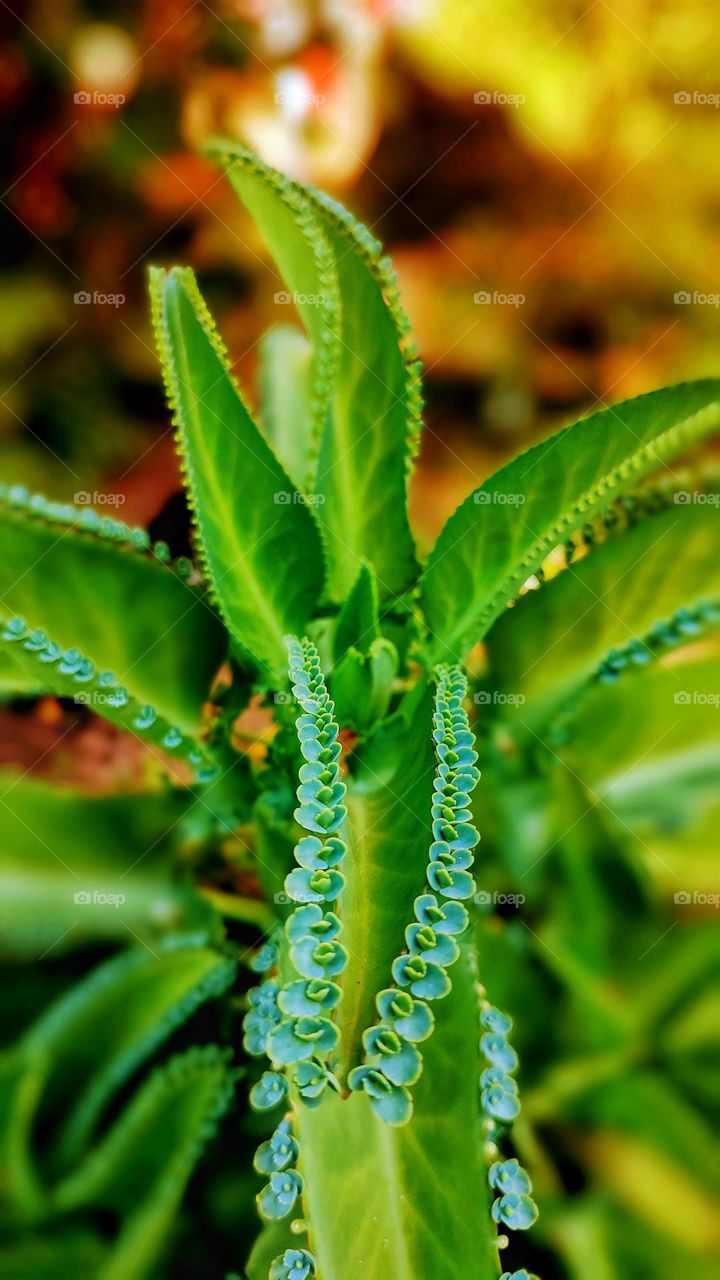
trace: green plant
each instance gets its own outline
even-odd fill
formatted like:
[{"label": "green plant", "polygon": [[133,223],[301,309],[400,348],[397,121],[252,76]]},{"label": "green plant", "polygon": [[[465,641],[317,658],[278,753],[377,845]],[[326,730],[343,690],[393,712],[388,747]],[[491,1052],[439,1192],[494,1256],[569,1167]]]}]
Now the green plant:
[{"label": "green plant", "polygon": [[[510,953],[498,948],[472,868],[480,832],[526,875],[554,822],[571,877],[553,951],[573,999],[581,989],[618,1050],[614,1062],[546,1078],[529,1094],[531,1116],[580,1105],[592,1079],[606,1084],[633,1056],[588,973],[612,951],[607,910],[594,907],[570,950],[560,951],[582,902],[600,902],[598,879],[619,873],[622,813],[647,814],[653,785],[616,786],[612,836],[585,807],[581,779],[589,758],[611,770],[596,737],[628,717],[622,736],[651,758],[663,738],[646,705],[667,721],[666,654],[682,654],[684,691],[702,689],[720,611],[713,479],[692,462],[693,504],[670,464],[720,429],[720,381],[676,386],[594,414],[525,453],[478,487],[448,522],[423,568],[417,560],[404,499],[421,423],[420,372],[389,265],[371,236],[327,197],[292,184],[241,148],[219,143],[213,150],[258,225],[294,299],[306,333],[275,329],[264,343],[260,427],[234,381],[229,361],[189,268],[151,272],[153,319],[193,517],[199,565],[176,561],[123,523],[5,489],[0,513],[4,688],[78,699],[142,740],[154,765],[177,761],[167,790],[150,771],[147,795],[108,799],[53,795],[48,785],[16,781],[12,850],[23,844],[22,803],[45,816],[53,845],[60,804],[72,844],[108,897],[122,878],[111,832],[130,820],[139,828],[126,841],[142,855],[143,833],[178,827],[195,849],[158,919],[151,916],[164,867],[140,871],[131,930],[150,947],[114,957],[33,1022],[6,1055],[3,1142],[11,1172],[2,1187],[9,1222],[50,1232],[58,1250],[103,1279],[151,1275],[203,1140],[227,1105],[236,1073],[226,1060],[234,1026],[220,1018],[208,1045],[188,1047],[139,1083],[140,1066],[209,999],[233,1015],[231,985],[251,927],[252,968],[264,977],[247,995],[243,1048],[269,1064],[249,1082],[251,1106],[276,1120],[255,1154],[263,1228],[247,1264],[250,1280],[487,1280],[500,1274],[508,1230],[528,1228],[538,1217],[529,1177],[510,1145],[509,1127],[520,1111],[510,1019],[487,998],[522,983]],[[213,860],[220,838],[250,840],[264,899],[213,885]],[[683,756],[698,727],[689,714],[661,771],[669,795],[705,805],[700,764]],[[253,698],[273,713],[265,755],[238,752],[237,718]],[[108,1208],[118,1223],[111,1243],[75,1230],[80,1212]],[[18,855],[28,918],[51,889]],[[101,910],[87,916],[87,935],[108,937]],[[521,1126],[515,1141],[543,1171],[532,1141]],[[52,1131],[38,1156],[39,1123]],[[72,918],[66,902],[52,924]]]}]

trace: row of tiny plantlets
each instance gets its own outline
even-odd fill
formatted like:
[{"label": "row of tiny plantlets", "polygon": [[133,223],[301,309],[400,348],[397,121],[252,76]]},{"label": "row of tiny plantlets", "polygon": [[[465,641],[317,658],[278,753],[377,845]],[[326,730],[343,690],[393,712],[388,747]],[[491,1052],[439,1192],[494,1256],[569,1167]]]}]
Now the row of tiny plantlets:
[{"label": "row of tiny plantlets", "polygon": [[[492,1205],[492,1220],[513,1230],[524,1230],[532,1226],[538,1216],[538,1210],[531,1196],[532,1186],[529,1176],[516,1159],[502,1159],[499,1145],[507,1128],[521,1111],[517,1083],[513,1078],[518,1066],[517,1054],[507,1039],[513,1023],[511,1018],[490,1004],[485,997],[485,989],[479,986],[481,1035],[480,1051],[487,1064],[480,1077],[481,1101],[487,1138],[484,1151],[490,1165],[488,1177],[491,1189],[497,1194]],[[522,1280],[528,1273],[520,1271],[505,1274],[501,1280]],[[499,1237],[499,1244],[502,1248],[507,1242],[506,1237]]]},{"label": "row of tiny plantlets", "polygon": [[452,987],[448,971],[461,954],[456,939],[468,926],[468,913],[460,900],[471,898],[476,886],[469,869],[479,834],[470,822],[470,794],[479,777],[473,736],[463,704],[468,684],[459,667],[438,667],[433,719],[433,732],[437,762],[432,797],[432,840],[426,877],[431,892],[422,893],[414,902],[415,920],[405,929],[406,950],[394,960],[391,971],[395,986],[380,992],[375,1001],[381,1020],[362,1034],[366,1061],[349,1073],[349,1088],[365,1091],[376,1114],[392,1126],[406,1124],[413,1112],[410,1089],[422,1072],[422,1055],[416,1046],[432,1034],[435,1019],[427,1002],[445,997]]},{"label": "row of tiny plantlets", "polygon": [[[244,1047],[253,1055],[267,1054],[273,1066],[251,1090],[251,1105],[258,1110],[271,1110],[288,1099],[290,1078],[304,1105],[317,1106],[327,1085],[338,1087],[327,1062],[338,1041],[338,1030],[331,1016],[342,994],[334,980],[345,967],[347,954],[339,940],[340,920],[334,909],[345,883],[339,867],[347,849],[339,834],[346,816],[345,787],[341,777],[339,731],[314,644],[291,637],[287,641],[292,692],[303,710],[296,723],[302,756],[295,820],[307,833],[295,847],[296,868],[286,877],[285,889],[290,900],[298,904],[287,919],[285,930],[291,969],[301,976],[281,985],[271,977],[249,994],[249,1009],[244,1020]],[[292,1114],[289,1110],[255,1156],[255,1169],[270,1179],[258,1196],[259,1213],[268,1220],[282,1219],[291,1213],[302,1188],[302,1180],[295,1167],[300,1149],[291,1131]],[[273,1261],[270,1280],[303,1280],[316,1274],[314,1258],[306,1249],[292,1249]],[[253,968],[266,972],[277,968],[278,946],[270,942],[254,957]]]},{"label": "row of tiny plantlets", "polygon": [[53,501],[40,494],[32,494],[22,485],[8,486],[0,483],[0,502],[5,502],[12,509],[52,523],[70,527],[78,532],[92,534],[117,544],[126,544],[138,551],[149,552],[161,563],[170,567],[183,579],[188,579],[194,574],[195,568],[191,560],[183,555],[173,562],[168,544],[161,540],[152,541],[147,531],[141,527],[128,525],[112,517],[100,514],[91,507],[83,505],[79,510],[72,504]]},{"label": "row of tiny plantlets", "polygon": [[587,681],[561,707],[548,731],[548,738],[554,745],[564,745],[568,739],[568,731],[590,690],[597,684],[612,685],[635,668],[641,668],[656,660],[661,659],[665,653],[700,636],[720,624],[720,601],[704,601],[695,606],[679,608],[668,620],[655,623],[645,636],[634,638],[625,645],[608,651]]},{"label": "row of tiny plantlets", "polygon": [[23,618],[15,617],[2,624],[0,639],[7,644],[19,646],[23,652],[26,666],[38,665],[38,679],[41,686],[40,673],[43,667],[53,666],[60,675],[79,687],[74,700],[80,705],[99,705],[110,709],[116,719],[126,728],[141,734],[159,730],[156,739],[159,745],[167,750],[185,757],[194,770],[198,781],[209,782],[217,775],[217,767],[195,739],[187,736],[178,728],[162,721],[155,709],[149,704],[142,705],[133,698],[110,670],[98,673],[94,662],[75,648],[63,649],[40,629],[30,629]]}]

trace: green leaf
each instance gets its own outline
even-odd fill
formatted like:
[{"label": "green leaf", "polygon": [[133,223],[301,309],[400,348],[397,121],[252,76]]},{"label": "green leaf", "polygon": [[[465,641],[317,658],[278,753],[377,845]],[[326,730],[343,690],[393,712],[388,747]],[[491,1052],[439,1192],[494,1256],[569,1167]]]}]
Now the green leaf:
[{"label": "green leaf", "polygon": [[226,353],[189,269],[174,268],[169,274],[154,268],[150,275],[155,329],[169,397],[178,430],[178,443],[183,458],[199,538],[208,573],[220,610],[240,648],[277,674],[285,670],[284,634],[302,629],[323,591],[323,563],[320,536],[312,515],[251,418],[234,381]]},{"label": "green leaf", "polygon": [[322,438],[316,478],[310,485],[318,501],[318,515],[325,530],[329,557],[329,589],[333,599],[343,599],[354,583],[362,559],[374,564],[382,598],[393,597],[409,589],[416,577],[415,551],[406,510],[406,471],[419,435],[421,404],[419,367],[407,336],[408,325],[401,308],[392,271],[377,242],[342,207],[319,192],[291,183],[239,144],[220,141],[211,145],[210,154],[224,166],[235,191],[254,217],[295,300],[311,340],[318,366],[316,401],[321,409]]},{"label": "green leaf", "polygon": [[[157,560],[70,525],[60,525],[30,513],[27,509],[0,502],[0,589],[3,617],[22,616],[31,630],[44,629],[63,650],[76,648],[100,670],[110,670],[141,704],[150,703],[166,718],[186,731],[198,728],[202,706],[226,648],[222,625],[204,595]],[[26,673],[26,685],[33,677]]]},{"label": "green leaf", "polygon": [[352,647],[362,653],[367,653],[371,642],[380,636],[377,579],[370,565],[363,564],[353,587],[339,612],[334,638],[333,652],[337,663]]},{"label": "green leaf", "polygon": [[53,963],[64,953],[92,941],[132,942],[134,937],[149,943],[168,932],[204,928],[216,935],[216,915],[169,860],[170,842],[191,807],[188,792],[91,797],[6,771],[0,775],[0,957],[35,961],[46,958]]},{"label": "green leaf", "polygon": [[80,1278],[100,1276],[102,1264],[106,1256],[106,1247],[99,1238],[86,1231],[73,1229],[42,1236],[35,1234],[32,1238],[26,1237],[9,1243],[0,1249],[0,1280],[67,1280],[68,1275]]},{"label": "green leaf", "polygon": [[192,1048],[160,1068],[141,1087],[101,1144],[91,1152],[79,1169],[57,1188],[53,1201],[56,1212],[72,1212],[85,1207],[111,1209],[122,1217],[122,1227],[100,1276],[102,1280],[139,1280],[154,1273],[154,1265],[171,1229],[188,1180],[208,1140],[231,1100],[233,1078],[225,1057],[215,1046]]},{"label": "green leaf", "polygon": [[[24,621],[18,617],[10,618],[0,610],[0,644],[11,648],[13,661],[24,669],[27,679],[39,685],[41,690],[92,708],[98,714],[131,733],[146,745],[185,759],[197,772],[198,780],[203,781],[217,772],[217,768],[204,743],[182,732],[177,726],[158,714],[152,705],[142,703],[119,683],[112,672],[98,672],[92,660],[75,648],[71,654],[43,630],[29,631]],[[162,765],[166,763],[164,755],[155,754]],[[72,655],[72,666],[66,666]]]},{"label": "green leaf", "polygon": [[420,369],[408,340],[408,322],[402,310],[391,265],[383,258],[381,245],[338,203],[313,190],[307,192],[335,255],[342,304],[338,377],[331,422],[322,440],[315,488],[325,499],[317,510],[328,536],[331,562],[330,584],[332,593],[342,597],[354,582],[360,559],[374,564],[381,596],[387,600],[411,588],[417,573],[414,544],[407,516],[406,473],[421,427]]},{"label": "green leaf", "polygon": [[45,1013],[26,1034],[22,1045],[32,1052],[44,1052],[52,1066],[41,1102],[38,1123],[53,1124],[57,1131],[52,1166],[56,1169],[74,1162],[90,1138],[109,1100],[138,1066],[206,1001],[222,994],[233,981],[236,965],[193,939],[169,939],[156,945],[155,950],[137,949],[115,957],[82,980]]},{"label": "green leaf", "polygon": [[387,640],[381,638],[371,642],[367,655],[351,648],[333,671],[330,681],[330,691],[335,702],[338,724],[356,729],[360,732],[366,732],[387,715],[393,689],[393,684],[398,668],[398,656],[394,646]]},{"label": "green leaf", "polygon": [[[282,305],[294,303],[310,340],[312,352],[309,376],[309,394],[306,401],[310,418],[301,422],[301,438],[306,441],[309,461],[314,464],[330,410],[338,358],[340,301],[335,263],[326,237],[321,230],[320,221],[313,213],[305,189],[295,185],[240,144],[220,140],[205,147],[208,153],[225,171],[234,190],[255,221],[288,289],[275,296]],[[313,464],[304,476],[303,491],[308,486],[315,468]],[[298,416],[303,406],[296,405]]]},{"label": "green leaf", "polygon": [[265,334],[260,344],[260,418],[266,434],[278,458],[299,490],[308,490],[316,460],[317,444],[312,438],[312,417],[310,406],[312,395],[312,347],[306,336],[298,329],[284,325],[277,325]]},{"label": "green leaf", "polygon": [[[423,1045],[424,1072],[414,1089],[414,1114],[410,1124],[394,1129],[376,1118],[365,1095],[354,1094],[345,1100],[330,1093],[318,1109],[298,1108],[297,1129],[302,1155],[303,1211],[310,1224],[322,1224],[312,1236],[320,1276],[328,1280],[495,1280],[498,1272],[495,1226],[491,1223],[478,1088],[478,1012],[473,969],[466,950],[453,969],[453,992],[435,1005],[437,1024],[434,1035]],[[267,1280],[260,1270],[250,1267],[250,1280]]]},{"label": "green leaf", "polygon": [[391,982],[391,962],[404,948],[404,930],[412,916],[412,903],[423,890],[429,848],[432,841],[430,817],[434,759],[431,725],[432,697],[428,689],[416,701],[410,713],[396,713],[357,753],[356,774],[348,779],[346,839],[350,850],[345,864],[346,884],[343,894],[343,940],[350,957],[340,980],[344,994],[338,1011],[343,1069],[358,1063],[361,1052],[361,1033],[376,1021],[375,995]]},{"label": "green leaf", "polygon": [[621,493],[636,487],[639,480],[720,429],[720,381],[706,380],[657,391],[591,415],[519,456],[480,486],[450,518],[436,542],[421,581],[422,601],[431,638],[431,660],[456,661],[477,641],[551,551]]},{"label": "green leaf", "polygon": [[[704,602],[720,601],[720,565],[714,541],[718,517],[714,508],[673,506],[612,537],[577,564],[569,567],[538,590],[527,594],[497,622],[488,639],[491,668],[505,690],[525,698],[517,717],[534,725],[543,721],[579,687],[588,681],[609,653],[642,640],[639,657],[647,663],[657,656],[663,662],[671,646],[656,643],[648,636],[655,624],[670,622],[678,609],[692,610]],[[618,678],[626,684],[642,667],[629,660]],[[694,632],[677,634],[676,644],[692,642]]]},{"label": "green leaf", "polygon": [[30,1131],[34,1114],[44,1082],[45,1062],[42,1054],[15,1050],[0,1054],[0,1186],[0,1208],[3,1214],[20,1220],[31,1217],[42,1202],[42,1192],[30,1155]]}]

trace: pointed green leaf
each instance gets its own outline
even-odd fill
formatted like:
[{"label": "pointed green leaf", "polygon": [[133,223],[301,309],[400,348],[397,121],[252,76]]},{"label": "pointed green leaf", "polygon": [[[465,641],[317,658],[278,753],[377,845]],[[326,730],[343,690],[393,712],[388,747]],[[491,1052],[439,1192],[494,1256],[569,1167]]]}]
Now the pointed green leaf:
[{"label": "pointed green leaf", "polygon": [[224,168],[234,190],[253,218],[287,288],[276,293],[276,303],[282,307],[294,303],[310,340],[311,354],[307,398],[295,407],[298,416],[306,403],[310,420],[303,420],[300,427],[301,439],[305,441],[310,467],[303,477],[302,490],[311,489],[318,448],[328,420],[336,375],[339,345],[339,316],[340,304],[336,268],[331,250],[318,218],[314,215],[305,192],[240,144],[220,140],[207,146],[208,154]]},{"label": "pointed green leaf", "polygon": [[224,349],[190,270],[175,267],[169,274],[158,269],[151,272],[151,288],[157,341],[174,416],[199,538],[208,573],[220,610],[240,648],[277,674],[285,669],[284,634],[302,629],[323,591],[323,564],[320,538],[311,510],[304,502],[254,423],[238,391]]},{"label": "pointed green leaf", "polygon": [[202,928],[216,930],[214,911],[189,885],[169,860],[170,842],[193,803],[187,791],[149,795],[88,796],[54,786],[37,779],[3,772],[0,776],[0,958],[55,961],[67,951],[94,941],[129,943],[135,937],[152,944],[166,932]]},{"label": "pointed green leaf", "polygon": [[83,979],[44,1014],[27,1033],[22,1044],[30,1051],[46,1053],[51,1069],[40,1106],[38,1123],[48,1126],[51,1121],[57,1132],[52,1167],[57,1169],[75,1161],[92,1134],[109,1100],[139,1065],[204,1002],[223,993],[234,978],[236,965],[202,944],[202,940],[180,939],[157,943],[153,951],[143,948],[120,954]]},{"label": "pointed green leaf", "polygon": [[161,714],[184,730],[197,728],[212,680],[224,656],[226,644],[222,626],[204,594],[152,557],[72,525],[48,520],[23,507],[0,500],[0,593],[3,617],[22,616],[30,629],[44,629],[63,650],[77,649],[101,671],[109,669],[141,704],[152,703]]},{"label": "pointed green leaf", "polygon": [[[344,599],[354,582],[362,559],[375,565],[381,597],[389,599],[409,589],[418,571],[406,507],[406,473],[420,429],[420,375],[392,272],[377,243],[340,205],[314,190],[300,187],[265,165],[240,144],[219,141],[209,151],[225,168],[233,187],[256,220],[299,309],[322,371],[318,379],[323,428],[316,479],[310,486],[326,536],[329,561],[329,589],[334,599]],[[340,286],[341,305],[337,303],[336,285]]]},{"label": "pointed green leaf", "polygon": [[55,1210],[69,1212],[85,1207],[110,1209],[122,1217],[122,1224],[108,1261],[100,1273],[101,1280],[139,1280],[155,1273],[154,1265],[170,1231],[189,1178],[219,1118],[228,1107],[232,1094],[232,1076],[225,1057],[215,1046],[191,1049],[162,1066],[142,1086],[103,1141],[58,1189],[54,1198]]},{"label": "pointed green leaf", "polygon": [[378,638],[380,634],[377,581],[373,570],[369,565],[363,564],[353,587],[339,612],[335,632],[333,649],[335,661],[341,659],[348,650],[352,648],[366,654],[372,641]]},{"label": "pointed green leaf", "polygon": [[420,370],[408,338],[408,322],[402,310],[391,265],[382,256],[382,247],[343,207],[320,192],[308,192],[335,256],[342,303],[339,368],[331,422],[323,437],[318,465],[316,488],[325,501],[317,508],[328,537],[332,565],[331,586],[336,594],[344,594],[355,580],[360,559],[373,563],[383,600],[405,592],[414,582],[417,571],[414,544],[407,516],[406,475],[421,427]]},{"label": "pointed green leaf", "polygon": [[720,380],[707,380],[656,391],[594,414],[522,454],[481,485],[457,510],[440,533],[421,580],[422,601],[431,638],[431,659],[442,661],[457,661],[475,644],[548,554],[616,496],[637,486],[638,481],[720,429]]}]

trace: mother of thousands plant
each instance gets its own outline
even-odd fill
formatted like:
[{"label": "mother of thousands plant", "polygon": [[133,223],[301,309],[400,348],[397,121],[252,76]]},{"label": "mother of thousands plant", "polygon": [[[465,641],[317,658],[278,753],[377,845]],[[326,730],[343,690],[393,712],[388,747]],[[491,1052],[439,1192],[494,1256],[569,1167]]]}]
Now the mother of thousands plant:
[{"label": "mother of thousands plant", "polygon": [[[497,811],[498,791],[540,748],[561,752],[583,721],[584,705],[643,678],[643,672],[720,622],[720,570],[709,539],[711,504],[672,502],[678,485],[669,464],[720,429],[720,380],[675,386],[596,413],[530,449],[477,488],[450,518],[424,566],[417,563],[405,492],[421,428],[421,373],[389,264],[371,235],[328,197],[284,179],[240,146],[220,142],[211,148],[259,229],[295,303],[305,331],[277,326],[264,341],[258,411],[246,401],[189,267],[151,271],[152,316],[193,520],[198,563],[170,562],[167,548],[115,520],[5,488],[0,509],[4,688],[74,697],[142,739],[157,758],[182,762],[166,798],[134,796],[126,806],[183,804],[183,794],[196,795],[216,834],[245,830],[268,906],[242,898],[236,914],[262,927],[251,965],[260,978],[246,998],[243,1049],[264,1062],[250,1078],[250,1105],[270,1122],[255,1155],[262,1229],[247,1267],[255,1280],[521,1280],[519,1237],[538,1217],[530,1176],[514,1154],[511,1127],[520,1110],[511,1020],[489,1000],[476,898],[484,814]],[[214,1046],[195,1047],[155,1070],[99,1138],[98,1125],[119,1086],[208,998],[231,1002],[236,965],[220,925],[174,904],[167,939],[108,962],[33,1025],[6,1059],[7,1145],[14,1157],[2,1197],[18,1221],[44,1223],[93,1207],[111,1207],[120,1225],[112,1247],[101,1247],[85,1274],[122,1278],[155,1274],[157,1252],[204,1139],[228,1104],[236,1070]],[[232,725],[258,695],[272,711],[275,728],[267,753],[250,761],[236,750]],[[524,714],[499,767],[488,729],[521,694]],[[54,1138],[39,1170],[33,1152],[34,1125],[44,1116]],[[468,671],[476,683],[485,662],[479,713],[469,718]]]}]

